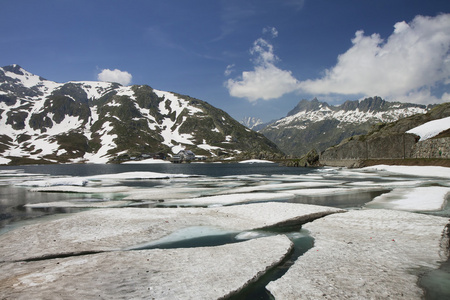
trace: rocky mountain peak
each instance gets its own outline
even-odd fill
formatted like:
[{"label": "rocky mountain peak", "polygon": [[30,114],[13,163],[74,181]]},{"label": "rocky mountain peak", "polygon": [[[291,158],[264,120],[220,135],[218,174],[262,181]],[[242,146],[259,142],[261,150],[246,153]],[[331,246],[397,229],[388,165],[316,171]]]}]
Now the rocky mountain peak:
[{"label": "rocky mountain peak", "polygon": [[16,64],[14,64],[12,65],[6,66],[2,68],[4,71],[11,72],[18,75],[25,75],[23,71],[25,70],[23,68]]},{"label": "rocky mountain peak", "polygon": [[315,98],[311,100],[302,99],[295,108],[288,112],[287,116],[291,116],[303,111],[304,112],[316,111],[320,109],[325,107],[325,108],[330,106],[325,102],[321,102],[316,98]]}]

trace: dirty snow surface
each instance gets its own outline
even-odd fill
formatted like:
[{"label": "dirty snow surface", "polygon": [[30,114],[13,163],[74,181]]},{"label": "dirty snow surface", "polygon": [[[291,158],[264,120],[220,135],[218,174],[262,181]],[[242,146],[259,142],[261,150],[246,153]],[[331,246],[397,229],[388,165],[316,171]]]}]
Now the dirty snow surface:
[{"label": "dirty snow surface", "polygon": [[[45,174],[45,168],[0,169],[0,299],[99,299],[217,299],[234,295],[241,299],[255,299],[243,289],[257,280],[268,300],[269,292],[277,299],[422,299],[424,291],[417,283],[424,271],[435,269],[448,257],[448,236],[445,230],[449,222],[450,169],[437,167],[402,167],[381,165],[363,169],[323,168],[312,169],[288,168],[276,171],[279,167],[273,164],[193,164],[189,166],[147,164],[143,170],[133,165],[96,167],[95,175],[78,166],[63,166],[79,170],[71,175],[60,171],[52,175]],[[285,270],[275,277],[263,276],[272,269]],[[314,239],[313,244],[301,250],[305,237]],[[230,169],[250,170],[235,174]],[[114,168],[120,171],[110,172]]]}]

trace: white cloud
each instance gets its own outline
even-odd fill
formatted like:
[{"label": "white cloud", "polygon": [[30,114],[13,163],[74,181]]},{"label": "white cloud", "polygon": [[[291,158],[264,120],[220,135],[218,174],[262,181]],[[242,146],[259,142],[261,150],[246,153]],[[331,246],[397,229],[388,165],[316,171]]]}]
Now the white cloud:
[{"label": "white cloud", "polygon": [[225,76],[230,76],[234,71],[235,64],[231,64],[227,66],[225,71],[224,72]]},{"label": "white cloud", "polygon": [[262,34],[269,34],[274,38],[278,36],[278,32],[276,28],[274,27],[265,27],[262,32],[264,33]]},{"label": "white cloud", "polygon": [[[251,101],[275,99],[294,91],[324,97],[332,96],[333,98],[351,95],[360,97],[373,96],[379,96],[394,101],[410,102],[428,104],[449,101],[449,93],[446,85],[450,85],[450,14],[444,14],[434,17],[417,16],[409,24],[403,21],[395,24],[393,33],[384,41],[379,34],[365,35],[363,31],[357,31],[352,41],[352,46],[344,53],[338,56],[337,64],[329,69],[325,70],[323,78],[298,81],[289,70],[283,70],[274,65],[280,60],[274,53],[273,45],[261,38],[255,41],[250,53],[256,57],[253,59],[254,67],[253,71],[244,71],[238,79],[229,79],[225,84],[231,96],[245,98]],[[267,26],[262,33],[272,33],[273,38],[278,33]]]},{"label": "white cloud", "polygon": [[312,94],[357,94],[371,96],[377,95],[395,100],[422,103],[438,102],[444,100],[443,94],[440,99],[430,94],[430,88],[448,82],[450,78],[450,14],[433,17],[416,16],[410,24],[403,22],[396,23],[393,32],[386,42],[377,34],[366,36],[363,31],[357,31],[352,41],[353,46],[343,54],[339,55],[337,65],[325,71],[325,76],[319,79],[302,81],[299,85],[301,90]]},{"label": "white cloud", "polygon": [[130,73],[116,69],[112,70],[108,69],[103,69],[98,75],[98,80],[108,82],[114,82],[119,83],[125,86],[130,84],[132,80],[132,76]]},{"label": "white cloud", "polygon": [[253,61],[255,66],[253,71],[247,71],[243,72],[241,77],[237,79],[229,79],[225,84],[229,91],[230,95],[235,97],[246,98],[250,101],[255,101],[259,99],[267,100],[281,97],[284,94],[294,91],[297,87],[298,82],[292,75],[290,71],[282,70],[275,66],[275,62],[279,60],[275,55],[273,51],[273,46],[265,40],[261,38],[254,42],[253,48],[249,51],[252,55],[256,55],[256,57]]}]

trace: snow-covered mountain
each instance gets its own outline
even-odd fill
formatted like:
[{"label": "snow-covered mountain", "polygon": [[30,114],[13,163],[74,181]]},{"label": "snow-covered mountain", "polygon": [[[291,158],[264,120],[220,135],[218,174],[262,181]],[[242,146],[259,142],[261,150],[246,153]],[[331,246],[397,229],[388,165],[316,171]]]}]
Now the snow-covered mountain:
[{"label": "snow-covered mountain", "polygon": [[263,123],[264,122],[260,119],[255,117],[245,117],[239,122],[243,125],[250,129],[255,129],[258,125],[262,125]]},{"label": "snow-covered mountain", "polygon": [[260,132],[277,144],[280,149],[288,154],[299,156],[305,154],[310,150],[314,148],[321,151],[349,137],[367,133],[374,124],[381,123],[392,122],[411,115],[427,113],[428,108],[423,105],[395,102],[388,102],[378,97],[374,97],[358,101],[347,101],[341,105],[337,106],[333,106],[315,99],[310,101],[306,100],[301,100],[295,108],[288,113],[286,117],[276,121],[263,128]]},{"label": "snow-covered mountain", "polygon": [[214,107],[203,101],[186,96],[154,89],[146,85],[123,86],[116,83],[84,81],[80,82],[56,83],[30,73],[16,64],[0,68],[0,164],[76,162],[102,163],[125,160],[129,157],[157,153],[170,156],[184,149],[193,150],[197,155],[216,156],[233,156],[253,152],[279,154],[277,147],[262,135],[246,128],[221,110]]}]

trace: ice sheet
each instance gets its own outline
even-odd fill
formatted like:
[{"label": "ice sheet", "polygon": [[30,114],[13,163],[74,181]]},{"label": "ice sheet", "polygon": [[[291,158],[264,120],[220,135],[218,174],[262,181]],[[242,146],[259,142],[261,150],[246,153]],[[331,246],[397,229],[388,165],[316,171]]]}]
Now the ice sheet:
[{"label": "ice sheet", "polygon": [[126,206],[130,204],[130,202],[126,201],[69,201],[55,201],[57,202],[40,203],[30,204],[26,204],[25,207],[32,208],[100,208],[121,207]]},{"label": "ice sheet", "polygon": [[88,180],[92,180],[115,179],[121,179],[125,180],[130,179],[162,179],[177,178],[181,178],[196,177],[197,175],[175,174],[164,173],[150,172],[125,172],[121,173],[111,174],[98,175],[87,177]]},{"label": "ice sheet", "polygon": [[228,205],[247,202],[259,202],[271,200],[284,200],[294,198],[294,195],[289,193],[244,193],[242,194],[221,195],[215,196],[211,196],[189,199],[185,199],[169,201],[164,203],[168,205],[189,206],[203,206],[224,205]]},{"label": "ice sheet", "polygon": [[41,180],[25,181],[20,183],[16,183],[17,186],[38,187],[42,187],[63,186],[86,186],[88,182],[89,181],[85,178],[75,177],[71,177],[67,178],[48,178]]},{"label": "ice sheet", "polygon": [[414,211],[433,211],[442,209],[445,204],[446,200],[450,194],[450,188],[446,187],[436,187],[403,188],[397,188],[390,192],[377,197],[372,201],[366,204],[366,207],[386,208],[399,210]]},{"label": "ice sheet", "polygon": [[361,187],[359,188],[348,188],[342,187],[344,188],[327,188],[309,189],[289,190],[289,193],[291,193],[295,195],[304,196],[319,196],[330,195],[359,193],[364,192],[374,191],[378,191],[381,189],[376,187],[368,188]]},{"label": "ice sheet", "polygon": [[130,192],[131,188],[124,186],[98,186],[94,187],[84,186],[64,186],[60,185],[58,186],[46,186],[38,187],[30,189],[30,191],[35,192],[50,192],[73,193],[78,193],[99,194],[105,194],[125,193]]},{"label": "ice sheet", "polygon": [[446,241],[441,237],[449,219],[421,214],[398,211],[373,209],[363,209],[327,216],[304,225],[303,228],[309,231],[314,238],[314,247],[300,257],[281,279],[268,283],[267,288],[276,299],[423,299],[423,292],[417,283],[419,271],[423,272],[428,268],[437,268],[440,261],[447,259],[441,245]]},{"label": "ice sheet", "polygon": [[432,166],[401,166],[379,165],[363,168],[363,170],[373,172],[377,172],[383,171],[398,174],[408,175],[420,177],[433,177],[450,178],[450,168],[446,167]]},{"label": "ice sheet", "polygon": [[306,188],[333,186],[338,186],[344,183],[342,180],[341,182],[335,181],[315,181],[301,182],[279,183],[272,183],[265,181],[259,180],[260,185],[240,187],[223,191],[221,194],[243,193],[247,193],[259,191],[276,191],[283,190],[288,191],[293,189]]}]

